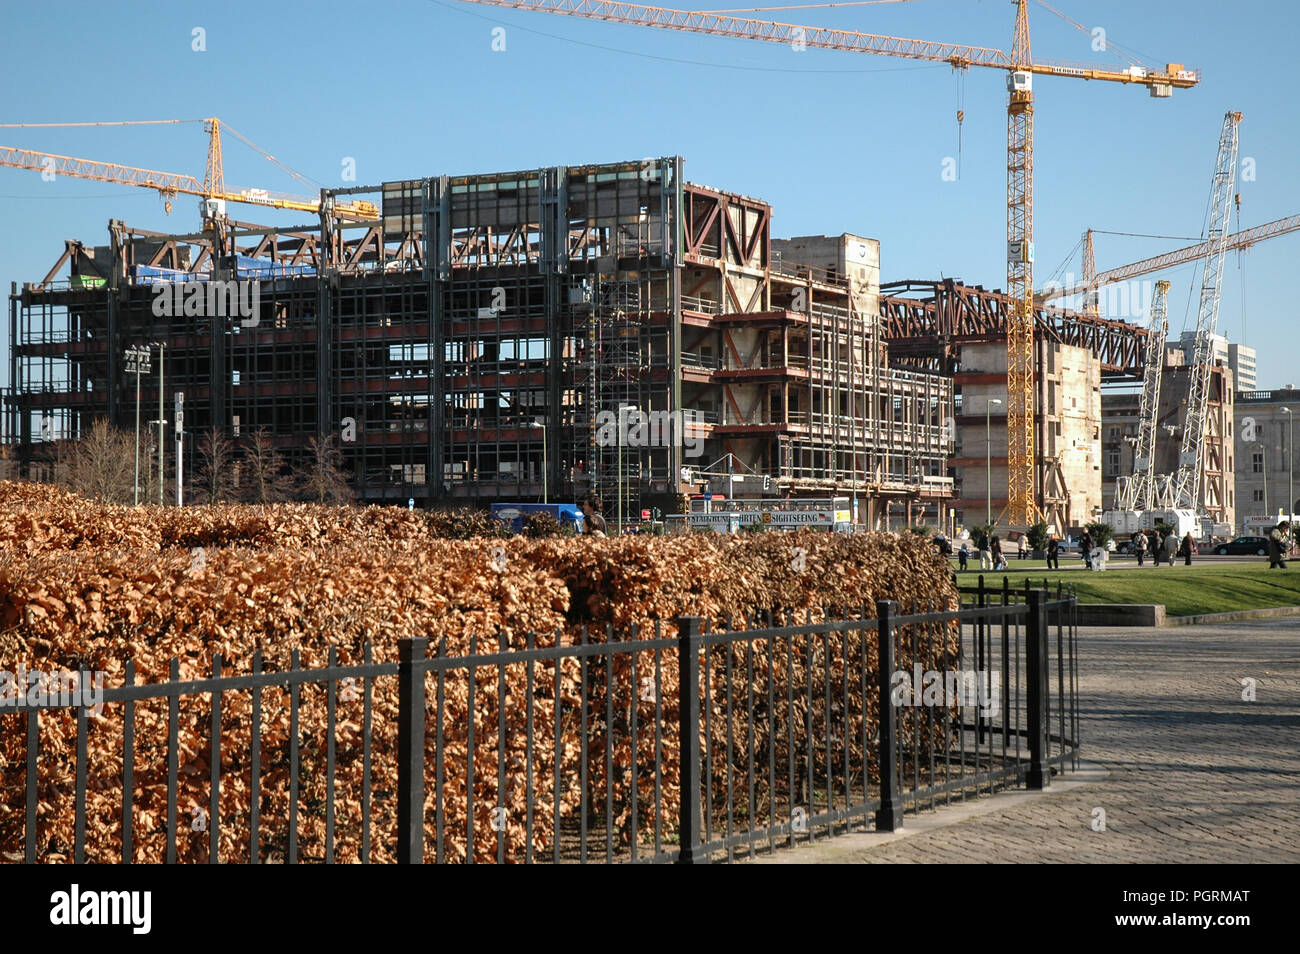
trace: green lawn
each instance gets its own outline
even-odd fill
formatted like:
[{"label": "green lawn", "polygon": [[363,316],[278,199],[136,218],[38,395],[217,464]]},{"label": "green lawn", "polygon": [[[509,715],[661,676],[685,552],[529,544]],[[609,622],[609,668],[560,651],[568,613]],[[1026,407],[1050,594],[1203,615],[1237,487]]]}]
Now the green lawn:
[{"label": "green lawn", "polygon": [[[1300,605],[1300,561],[1289,564],[1288,570],[1268,570],[1266,558],[1246,564],[1205,564],[1188,567],[1183,565],[1138,568],[1130,563],[1117,570],[1114,563],[1104,572],[1076,571],[1047,571],[1041,567],[1023,570],[1016,569],[1019,561],[1011,561],[1008,572],[984,573],[986,585],[1000,586],[1005,575],[1013,588],[1022,588],[1027,577],[1039,586],[1045,577],[1054,591],[1058,580],[1074,587],[1082,603],[1164,603],[1167,615],[1176,616],[1270,607]],[[976,586],[979,574],[977,561],[974,570],[958,575],[959,586]]]}]

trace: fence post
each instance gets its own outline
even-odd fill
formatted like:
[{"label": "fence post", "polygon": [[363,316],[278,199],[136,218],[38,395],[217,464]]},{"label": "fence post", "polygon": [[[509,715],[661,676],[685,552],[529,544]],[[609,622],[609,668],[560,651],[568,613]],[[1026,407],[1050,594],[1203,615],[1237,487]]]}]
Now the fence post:
[{"label": "fence post", "polygon": [[1048,668],[1048,629],[1045,592],[1035,590],[1028,593],[1026,686],[1029,756],[1029,766],[1025,783],[1028,789],[1040,790],[1050,786],[1050,767],[1046,765],[1049,691]]},{"label": "fence post", "polygon": [[904,826],[896,772],[897,746],[897,711],[892,698],[892,679],[896,664],[892,622],[893,602],[877,600],[878,668],[877,694],[879,728],[880,806],[875,817],[875,831],[895,831]]},{"label": "fence post", "polygon": [[679,740],[680,798],[679,815],[680,848],[678,864],[695,864],[701,833],[701,773],[699,729],[700,721],[700,705],[699,650],[701,643],[702,619],[698,617],[678,617],[679,695]]},{"label": "fence post", "polygon": [[401,864],[423,864],[425,783],[425,668],[416,664],[426,658],[428,639],[423,637],[399,640],[398,782],[398,830],[397,861]]}]

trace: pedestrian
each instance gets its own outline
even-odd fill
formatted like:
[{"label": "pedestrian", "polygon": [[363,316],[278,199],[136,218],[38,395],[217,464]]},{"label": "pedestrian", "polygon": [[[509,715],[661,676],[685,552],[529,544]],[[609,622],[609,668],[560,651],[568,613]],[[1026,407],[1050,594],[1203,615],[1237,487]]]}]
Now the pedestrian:
[{"label": "pedestrian", "polygon": [[1049,569],[1060,569],[1059,560],[1060,542],[1058,537],[1053,535],[1048,542],[1047,551],[1047,565]]},{"label": "pedestrian", "polygon": [[990,544],[990,534],[986,531],[979,531],[976,543],[979,549],[980,565],[980,570],[989,570],[993,569],[993,565]]},{"label": "pedestrian", "polygon": [[1086,568],[1091,570],[1093,566],[1092,551],[1094,547],[1094,541],[1090,533],[1085,530],[1080,539],[1080,544],[1081,554],[1084,560]]},{"label": "pedestrian", "polygon": [[1018,538],[1017,542],[1018,548],[1018,555],[1021,560],[1026,558],[1028,551],[1028,546],[1026,534],[1021,534]]},{"label": "pedestrian", "polygon": [[996,535],[993,535],[991,543],[991,552],[994,571],[1001,570],[1006,568],[1006,563],[1003,554],[1000,538]]},{"label": "pedestrian", "polygon": [[1195,543],[1190,531],[1185,535],[1180,548],[1180,554],[1184,556],[1186,566],[1192,565],[1192,556],[1195,549]]},{"label": "pedestrian", "polygon": [[967,545],[964,541],[958,551],[959,567],[960,571],[964,571],[968,570],[969,553]]},{"label": "pedestrian", "polygon": [[1139,567],[1143,566],[1148,546],[1148,542],[1145,533],[1140,530],[1133,535],[1133,548],[1137,558],[1137,562]]},{"label": "pedestrian", "polygon": [[1173,566],[1178,545],[1178,541],[1175,534],[1172,530],[1165,536],[1163,546],[1164,554],[1169,566]]},{"label": "pedestrian", "polygon": [[1275,567],[1286,570],[1286,558],[1291,546],[1289,521],[1282,521],[1269,533],[1268,542],[1268,548],[1270,561],[1269,570]]},{"label": "pedestrian", "polygon": [[601,506],[599,498],[593,495],[588,495],[582,501],[581,508],[584,515],[584,523],[583,534],[602,538],[606,535],[607,524],[600,512]]}]

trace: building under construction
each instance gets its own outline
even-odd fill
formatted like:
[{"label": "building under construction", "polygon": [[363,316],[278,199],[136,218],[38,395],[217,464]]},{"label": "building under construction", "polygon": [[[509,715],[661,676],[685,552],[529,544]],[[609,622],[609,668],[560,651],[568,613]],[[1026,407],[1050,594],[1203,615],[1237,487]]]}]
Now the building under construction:
[{"label": "building under construction", "polygon": [[[140,384],[147,418],[183,392],[186,474],[195,473],[196,438],[216,430],[236,439],[264,427],[289,461],[300,458],[309,437],[337,436],[358,499],[430,505],[601,495],[609,513],[672,508],[712,470],[766,477],[770,494],[854,496],[860,522],[882,525],[882,516],[946,523],[954,409],[951,370],[892,363],[882,324],[878,243],[850,235],[773,240],[771,206],[759,200],[686,182],[680,157],[456,177],[434,177],[322,192],[320,220],[297,228],[269,228],[232,221],[218,208],[193,235],[159,234],[112,221],[104,247],[71,242],[43,280],[13,287],[10,298],[11,388],[5,403],[5,433],[26,476],[43,477],[50,445],[85,434],[96,417],[134,428],[137,382],[123,361],[127,348],[164,344],[165,378],[160,395],[158,361]],[[336,205],[365,200],[379,206],[378,221],[353,221],[335,213]]]}]

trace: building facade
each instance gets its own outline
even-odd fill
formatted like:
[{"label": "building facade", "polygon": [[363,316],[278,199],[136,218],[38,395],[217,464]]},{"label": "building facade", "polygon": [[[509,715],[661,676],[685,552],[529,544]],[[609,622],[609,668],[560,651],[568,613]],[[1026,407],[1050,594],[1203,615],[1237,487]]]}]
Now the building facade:
[{"label": "building facade", "polygon": [[[1036,493],[1046,521],[1062,533],[1091,521],[1101,505],[1101,365],[1097,354],[1086,349],[1040,339],[1036,342],[1035,447]],[[999,343],[962,345],[960,365],[954,381],[960,396],[956,424],[958,446],[953,464],[957,482],[957,506],[966,525],[984,522],[987,514],[996,522],[1006,505],[1007,430],[1007,349]]]},{"label": "building facade", "polygon": [[1297,498],[1300,494],[1296,479],[1300,474],[1300,458],[1293,441],[1298,430],[1291,419],[1300,413],[1300,391],[1289,387],[1268,391],[1238,391],[1234,409],[1237,507],[1240,518],[1300,512]]},{"label": "building facade", "polygon": [[[849,235],[773,241],[768,203],[686,181],[681,157],[404,181],[324,192],[318,224],[279,230],[220,219],[207,233],[158,236],[111,221],[109,244],[98,249],[71,241],[46,279],[11,289],[11,390],[5,401],[5,435],[25,476],[48,475],[58,444],[84,435],[96,417],[134,428],[136,379],[125,369],[126,348],[165,344],[165,381],[157,363],[139,385],[146,410],[164,403],[170,452],[175,394],[183,392],[186,473],[196,473],[196,438],[213,432],[237,440],[263,428],[290,462],[302,460],[308,438],[337,437],[354,491],[362,501],[439,504],[573,498],[595,491],[612,514],[672,508],[720,467],[768,478],[775,494],[856,497],[862,522],[877,523],[889,504],[942,523],[952,484],[945,467],[952,445],[952,379],[889,367],[880,321],[878,242]],[[253,291],[237,309],[213,308],[209,291],[222,283]],[[377,220],[348,219],[332,210],[341,201],[373,201]]]}]

